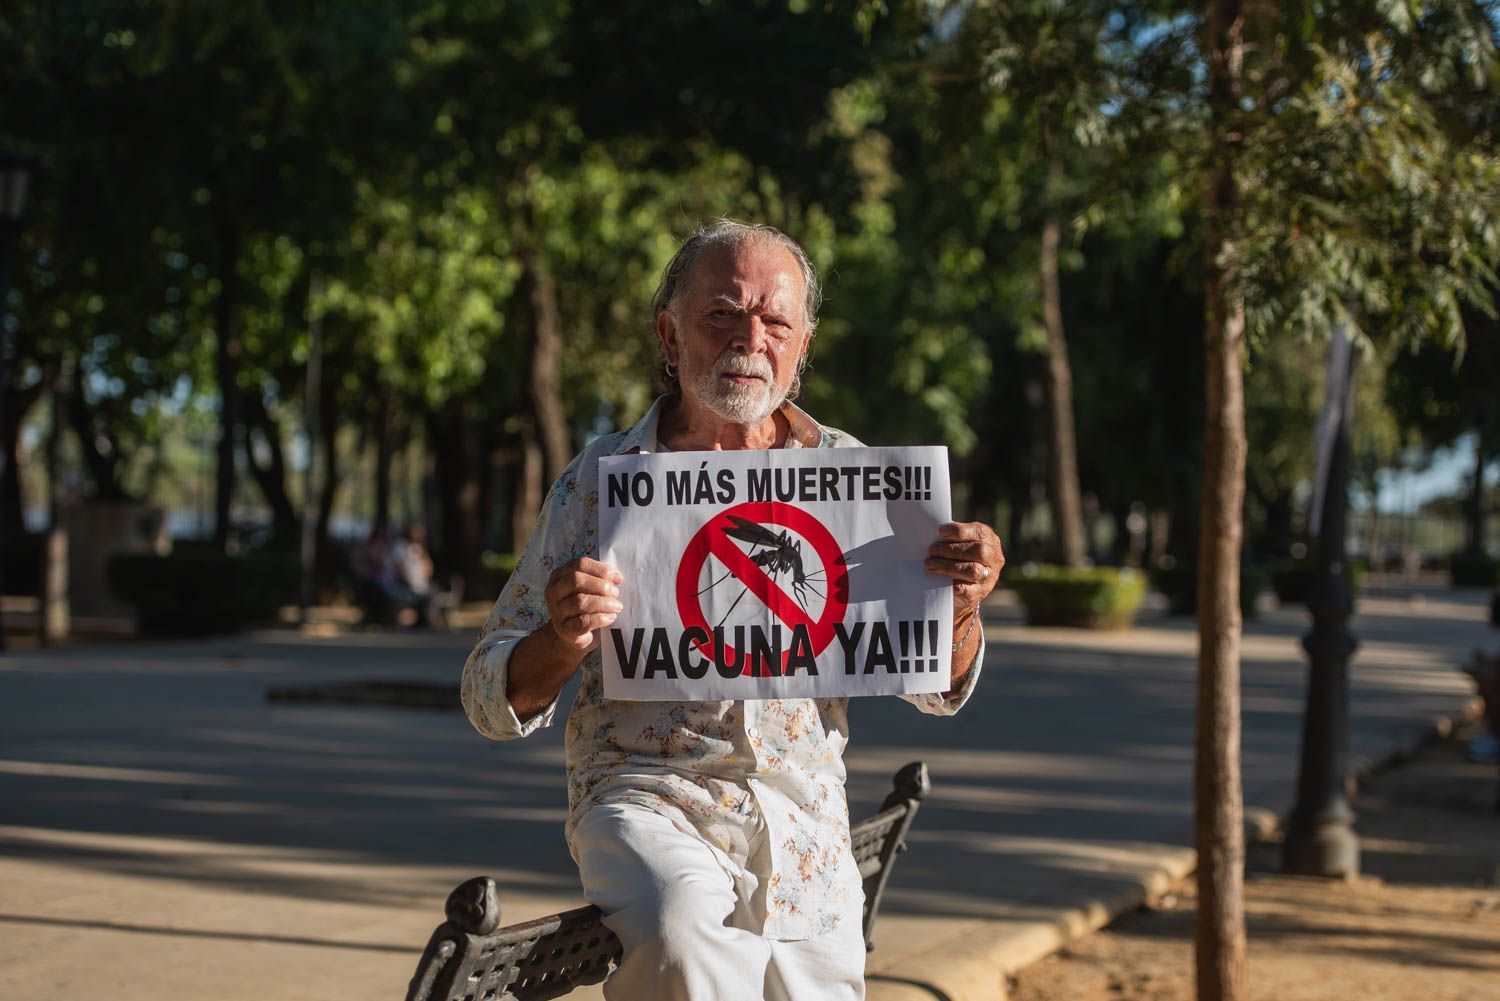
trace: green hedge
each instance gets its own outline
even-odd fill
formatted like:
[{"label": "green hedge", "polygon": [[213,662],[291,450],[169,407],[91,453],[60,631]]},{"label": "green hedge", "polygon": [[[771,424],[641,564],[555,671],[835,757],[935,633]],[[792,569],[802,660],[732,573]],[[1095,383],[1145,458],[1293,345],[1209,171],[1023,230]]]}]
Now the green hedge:
[{"label": "green hedge", "polygon": [[1098,629],[1121,629],[1130,627],[1147,589],[1145,577],[1134,570],[1110,568],[1080,568],[1032,565],[1010,581],[1025,610],[1028,624],[1035,626],[1057,626]]},{"label": "green hedge", "polygon": [[233,556],[197,548],[161,556],[153,554],[119,554],[109,558],[105,569],[112,594],[135,607],[139,631],[156,635],[200,635],[231,631],[275,619],[280,606],[297,601],[300,569],[297,556],[283,553],[261,553]]},{"label": "green hedge", "polygon": [[[1170,615],[1192,615],[1196,613],[1197,565],[1173,562],[1156,568],[1151,573],[1151,584],[1168,599]],[[1240,607],[1243,620],[1257,616],[1257,599],[1270,583],[1271,576],[1263,566],[1242,560],[1240,567]]]},{"label": "green hedge", "polygon": [[1492,587],[1500,586],[1500,563],[1484,554],[1460,551],[1453,553],[1450,559],[1450,577],[1452,586],[1461,587]]},{"label": "green hedge", "polygon": [[[1274,564],[1271,574],[1272,586],[1280,605],[1305,605],[1307,601],[1316,578],[1316,564],[1313,559],[1305,557],[1300,559],[1283,559]],[[1362,588],[1367,567],[1364,561],[1350,561],[1346,565],[1346,585],[1350,590],[1351,597],[1356,596]]]}]

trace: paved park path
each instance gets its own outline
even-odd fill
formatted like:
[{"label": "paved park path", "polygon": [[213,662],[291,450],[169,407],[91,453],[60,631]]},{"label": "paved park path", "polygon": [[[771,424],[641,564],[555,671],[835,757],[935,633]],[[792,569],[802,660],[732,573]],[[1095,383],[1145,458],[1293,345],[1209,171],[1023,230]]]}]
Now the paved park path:
[{"label": "paved park path", "polygon": [[[399,996],[451,885],[480,871],[499,879],[509,921],[578,903],[577,879],[564,844],[561,726],[510,746],[485,742],[457,712],[267,703],[268,687],[377,678],[454,683],[471,635],[362,633],[324,639],[270,632],[203,642],[113,645],[5,655],[0,661],[0,1000],[17,1001],[73,995],[261,1001]],[[926,718],[897,700],[860,700],[851,708],[850,791],[856,817],[877,805],[896,766],[919,758],[929,763],[935,786],[888,894],[870,966],[872,998],[1001,997],[1005,973],[1106,919],[1112,908],[1189,869],[1195,638],[1190,621],[1148,613],[1135,631],[1113,635],[1026,629],[1003,601],[989,614],[987,671],[973,702],[955,719]],[[1362,641],[1353,675],[1353,750],[1358,759],[1382,758],[1467,706],[1470,686],[1454,667],[1474,646],[1500,647],[1479,594],[1390,587],[1362,600],[1355,628]],[[1280,814],[1291,802],[1305,670],[1297,639],[1307,626],[1304,611],[1272,611],[1249,625],[1243,650],[1246,802]]]}]

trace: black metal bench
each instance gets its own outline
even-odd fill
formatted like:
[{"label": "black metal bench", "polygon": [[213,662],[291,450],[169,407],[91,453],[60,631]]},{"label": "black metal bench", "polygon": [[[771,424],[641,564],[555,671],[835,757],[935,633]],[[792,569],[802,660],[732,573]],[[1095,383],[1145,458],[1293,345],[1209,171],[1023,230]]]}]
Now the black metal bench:
[{"label": "black metal bench", "polygon": [[[445,907],[446,920],[434,930],[407,991],[407,1001],[495,1001],[506,998],[530,1001],[560,997],[580,986],[603,982],[620,959],[621,947],[616,935],[603,924],[601,912],[593,905],[502,928],[495,881],[488,877],[476,877],[461,884],[450,894]],[[905,850],[905,836],[930,785],[925,763],[917,762],[903,767],[894,775],[893,790],[875,815],[851,827],[853,851],[863,883],[865,898],[862,929],[867,949],[873,949],[871,932],[896,855]]]}]

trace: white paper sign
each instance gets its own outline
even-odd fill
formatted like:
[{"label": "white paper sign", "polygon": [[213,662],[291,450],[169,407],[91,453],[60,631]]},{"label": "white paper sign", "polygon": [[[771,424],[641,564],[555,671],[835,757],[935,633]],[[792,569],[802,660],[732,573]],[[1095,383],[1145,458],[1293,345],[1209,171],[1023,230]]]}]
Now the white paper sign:
[{"label": "white paper sign", "polygon": [[618,455],[600,459],[600,558],[621,570],[624,611],[600,636],[606,698],[636,700],[701,700],[852,696],[946,691],[951,683],[952,581],[924,572],[923,562],[940,524],[952,518],[946,447],[904,448],[792,449]]}]

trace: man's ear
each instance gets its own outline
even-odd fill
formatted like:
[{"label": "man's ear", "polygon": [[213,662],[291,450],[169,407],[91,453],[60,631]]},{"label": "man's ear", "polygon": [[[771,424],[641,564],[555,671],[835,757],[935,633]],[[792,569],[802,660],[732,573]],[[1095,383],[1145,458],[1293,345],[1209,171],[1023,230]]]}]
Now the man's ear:
[{"label": "man's ear", "polygon": [[655,324],[657,335],[662,346],[664,355],[668,363],[674,366],[678,364],[679,356],[676,321],[669,310],[663,309],[658,312]]}]

